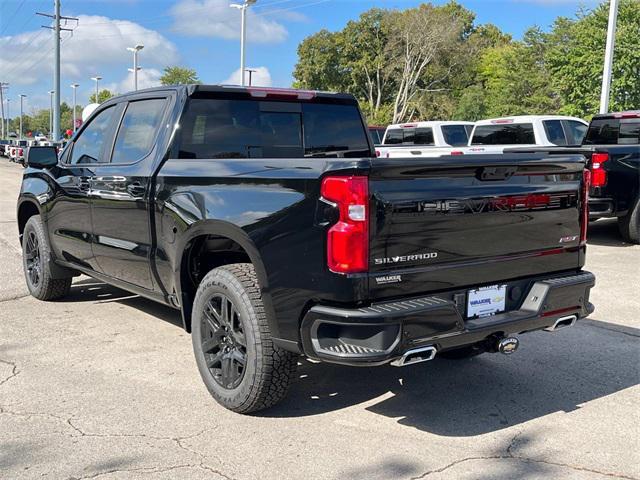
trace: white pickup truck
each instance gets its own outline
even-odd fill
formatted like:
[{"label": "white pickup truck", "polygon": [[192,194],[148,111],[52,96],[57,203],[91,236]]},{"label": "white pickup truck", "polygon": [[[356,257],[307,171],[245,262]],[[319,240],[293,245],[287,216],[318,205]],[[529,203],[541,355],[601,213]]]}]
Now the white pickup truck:
[{"label": "white pickup truck", "polygon": [[438,157],[444,155],[456,154],[457,147],[467,147],[474,122],[456,121],[425,121],[390,125],[386,129],[382,144],[375,147],[377,156],[385,158],[395,158],[416,156],[425,157]]},{"label": "white pickup truck", "polygon": [[[470,122],[418,122],[411,124],[392,125],[388,127],[382,145],[376,148],[377,156],[386,158],[417,157],[437,157],[447,155],[480,154],[502,154],[505,148],[524,147],[524,148],[580,145],[589,124],[580,118],[554,115],[546,116],[534,115],[498,118],[479,121],[474,124]],[[467,143],[458,143],[462,138],[462,130],[469,132]],[[422,129],[431,131],[434,133],[421,133]]]},{"label": "white pickup truck", "polygon": [[468,148],[463,149],[463,154],[481,154],[485,153],[500,154],[506,148],[520,147],[561,146],[581,145],[589,124],[580,118],[564,116],[549,116],[533,115],[531,116],[517,116],[484,120],[476,122],[471,134]]}]

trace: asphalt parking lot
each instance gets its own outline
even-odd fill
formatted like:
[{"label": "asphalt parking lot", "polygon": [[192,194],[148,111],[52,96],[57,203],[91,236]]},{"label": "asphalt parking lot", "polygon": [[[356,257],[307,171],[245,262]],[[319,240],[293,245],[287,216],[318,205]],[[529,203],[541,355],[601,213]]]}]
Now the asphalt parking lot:
[{"label": "asphalt parking lot", "polygon": [[222,409],[209,396],[197,373],[189,336],[181,328],[178,312],[82,276],[75,281],[71,296],[56,303],[42,303],[28,296],[24,284],[15,218],[15,204],[23,168],[0,157],[0,478],[105,479],[390,479],[522,479],[555,478],[569,479],[640,478],[640,247],[622,244],[614,223],[604,220],[591,225],[587,268],[597,275],[597,285],[591,296],[597,312],[574,327],[553,334],[542,332],[521,336],[521,349],[511,357],[490,354],[459,362],[440,360],[401,369],[390,367],[358,369],[301,362],[297,379],[284,403],[254,416],[241,416]]}]

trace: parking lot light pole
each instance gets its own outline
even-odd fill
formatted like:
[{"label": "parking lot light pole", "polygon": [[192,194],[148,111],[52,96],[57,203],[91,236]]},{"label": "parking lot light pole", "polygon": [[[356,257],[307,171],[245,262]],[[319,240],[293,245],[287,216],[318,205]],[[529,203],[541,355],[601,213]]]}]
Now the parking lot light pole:
[{"label": "parking lot light pole", "polygon": [[8,97],[6,100],[6,108],[7,114],[6,125],[7,137],[9,133],[10,121],[10,100]]},{"label": "parking lot light pole", "polygon": [[77,132],[76,131],[76,106],[77,102],[76,91],[79,84],[75,83],[70,85],[73,90],[72,105],[73,133]]},{"label": "parking lot light pole", "polygon": [[244,0],[243,4],[231,4],[230,7],[235,8],[241,10],[241,45],[240,60],[240,64],[241,86],[245,86],[245,54],[246,32],[246,12],[248,7],[256,3],[257,0]]},{"label": "parking lot light pole", "polygon": [[95,102],[93,103],[100,103],[99,100],[99,81],[103,78],[100,76],[94,76],[96,77],[91,77],[91,80],[95,81]]},{"label": "parking lot light pole", "polygon": [[23,138],[23,99],[28,95],[22,94],[19,95],[20,99],[20,130],[19,137],[21,141]]},{"label": "parking lot light pole", "polygon": [[138,91],[138,72],[141,68],[138,65],[138,52],[144,48],[144,45],[138,44],[134,47],[128,47],[127,50],[133,52],[133,69],[127,69],[133,72],[134,84],[134,91]]},{"label": "parking lot light pole", "polygon": [[605,55],[602,83],[600,105],[599,113],[605,113],[609,112],[610,93],[612,74],[612,66],[614,54],[617,16],[619,0],[611,0],[610,6]]}]

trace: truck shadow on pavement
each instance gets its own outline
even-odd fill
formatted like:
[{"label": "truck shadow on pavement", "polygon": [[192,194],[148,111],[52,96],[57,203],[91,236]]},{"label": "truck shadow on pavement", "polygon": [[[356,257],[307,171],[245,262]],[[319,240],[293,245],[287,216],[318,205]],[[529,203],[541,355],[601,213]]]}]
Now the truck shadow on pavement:
[{"label": "truck shadow on pavement", "polygon": [[634,245],[624,242],[618,228],[616,219],[600,219],[589,224],[587,239],[588,239],[588,244],[603,246],[624,247],[631,247]]},{"label": "truck shadow on pavement", "polygon": [[[576,326],[553,333],[537,332],[521,335],[521,347],[514,355],[486,354],[470,359],[457,361],[440,359],[401,368],[387,366],[368,368],[315,363],[301,357],[295,380],[286,398],[279,405],[255,415],[264,418],[290,418],[312,416],[353,407],[362,403],[367,411],[393,419],[401,424],[442,436],[473,436],[496,431],[557,412],[572,412],[588,402],[640,384],[640,366],[637,361],[640,351],[640,329],[610,323],[600,320],[586,319],[578,322]],[[70,295],[63,301],[100,303],[119,302],[182,329],[182,321],[178,311],[91,279],[75,282]]]},{"label": "truck shadow on pavement", "polygon": [[591,401],[637,385],[640,379],[640,368],[637,364],[639,329],[619,326],[596,320],[583,320],[574,327],[552,334],[544,332],[529,333],[521,336],[522,346],[517,353],[509,357],[498,354],[487,354],[467,360],[440,360],[404,367],[352,368],[302,361],[298,371],[299,378],[283,402],[259,415],[267,417],[298,417],[315,415],[366,403],[365,410],[394,419],[401,424],[442,436],[473,436],[499,430],[557,412],[570,412]]},{"label": "truck shadow on pavement", "polygon": [[89,302],[96,304],[115,302],[134,308],[152,316],[179,327],[182,329],[183,325],[180,312],[177,310],[140,296],[90,278],[84,277],[83,279],[74,281],[69,295],[57,301],[74,303]]}]

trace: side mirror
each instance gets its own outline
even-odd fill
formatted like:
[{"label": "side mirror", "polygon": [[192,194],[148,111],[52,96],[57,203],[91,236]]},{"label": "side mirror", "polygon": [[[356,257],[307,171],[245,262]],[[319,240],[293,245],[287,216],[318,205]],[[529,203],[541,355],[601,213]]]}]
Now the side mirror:
[{"label": "side mirror", "polygon": [[55,166],[58,162],[57,150],[55,146],[33,146],[28,148],[26,157],[26,163],[27,167],[43,169]]}]

